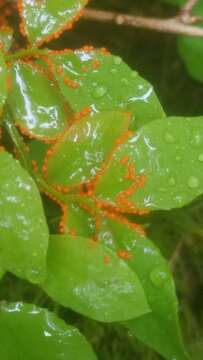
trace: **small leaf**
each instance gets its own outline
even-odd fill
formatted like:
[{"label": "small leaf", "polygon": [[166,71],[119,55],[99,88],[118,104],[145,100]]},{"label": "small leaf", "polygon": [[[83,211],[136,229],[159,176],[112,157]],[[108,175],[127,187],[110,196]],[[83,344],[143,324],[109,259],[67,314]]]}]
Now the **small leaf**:
[{"label": "small leaf", "polygon": [[32,360],[39,360],[43,359],[56,360],[97,360],[90,346],[85,339],[76,328],[66,324],[63,320],[59,319],[55,314],[30,304],[18,303],[5,304],[3,302],[0,306],[0,336],[1,340],[0,345],[0,358],[7,360],[27,359]]},{"label": "small leaf", "polygon": [[120,112],[107,112],[91,116],[87,116],[72,125],[60,140],[53,148],[53,150],[48,152],[48,156],[45,161],[46,173],[49,182],[53,184],[64,185],[77,185],[80,183],[85,182],[93,178],[101,167],[103,163],[110,155],[116,144],[116,140],[122,136],[128,129],[130,119],[128,115]]},{"label": "small leaf", "polygon": [[39,68],[33,65],[17,62],[13,66],[12,70],[13,86],[12,92],[10,94],[9,101],[16,123],[24,133],[31,137],[36,137],[42,140],[52,141],[58,136],[67,128],[68,122],[70,119],[70,110],[64,101],[55,85]]},{"label": "small leaf", "polygon": [[110,201],[121,205],[130,200],[136,211],[136,208],[156,210],[161,209],[167,210],[173,208],[178,208],[187,204],[200,195],[203,191],[203,153],[202,149],[203,141],[203,117],[190,118],[178,117],[171,117],[164,120],[156,120],[148,124],[142,128],[132,137],[125,143],[121,145],[119,150],[115,152],[113,158],[98,182],[95,193],[95,195],[101,199]]},{"label": "small leaf", "polygon": [[90,237],[94,236],[95,232],[95,220],[91,214],[86,211],[82,206],[75,203],[70,203],[67,208],[67,213],[64,219],[64,224],[63,222],[64,229],[64,233],[67,234],[73,234],[78,236],[89,237]]},{"label": "small leaf", "polygon": [[[140,316],[148,312],[149,310],[142,287],[135,273],[131,271],[125,262],[118,258],[112,250],[105,246],[93,240],[81,237],[59,236],[51,236],[50,243],[50,247],[48,252],[47,277],[42,287],[48,294],[52,298],[64,306],[68,307],[84,315],[99,321],[107,322],[120,321]],[[106,257],[110,262],[105,263]]]},{"label": "small leaf", "polygon": [[134,130],[148,122],[158,118],[164,117],[164,112],[151,85],[128,67],[119,57],[110,54],[101,50],[90,50],[82,49],[74,52],[68,51],[58,55],[53,55],[53,61],[55,65],[55,75],[58,80],[62,93],[75,111],[80,111],[87,106],[92,108],[94,112],[112,110],[130,111],[133,115],[130,128]]},{"label": "small leaf", "polygon": [[12,44],[13,38],[13,30],[12,28],[3,26],[4,27],[0,27],[0,48],[4,50],[3,51],[7,52],[10,48]]},{"label": "small leaf", "polygon": [[5,152],[0,152],[0,215],[0,266],[3,270],[11,272],[20,277],[25,278],[32,282],[36,283],[44,280],[46,269],[46,255],[48,244],[48,231],[39,193],[32,179],[20,165],[18,161],[14,160],[11,155]]},{"label": "small leaf", "polygon": [[22,19],[21,30],[23,34],[27,36],[30,42],[34,45],[39,45],[45,41],[49,41],[57,37],[65,30],[71,28],[73,21],[79,17],[84,6],[87,4],[88,0],[40,0],[42,1],[36,0],[18,0],[19,7],[19,11]]},{"label": "small leaf", "polygon": [[5,103],[7,96],[8,91],[7,76],[7,70],[4,58],[2,51],[0,51],[0,116],[2,113],[3,107]]},{"label": "small leaf", "polygon": [[117,221],[108,219],[106,220],[105,231],[100,230],[99,240],[106,243],[105,235],[108,230],[109,241],[107,242],[118,249],[122,249],[122,252],[127,251],[131,256],[128,262],[129,266],[136,272],[141,282],[151,309],[151,312],[140,317],[123,323],[136,337],[158,352],[168,360],[174,359],[183,360],[187,360],[187,356],[185,353],[181,338],[177,314],[178,310],[176,297],[173,280],[165,260],[162,256],[159,251],[151,241],[145,237],[141,236],[129,227]]}]

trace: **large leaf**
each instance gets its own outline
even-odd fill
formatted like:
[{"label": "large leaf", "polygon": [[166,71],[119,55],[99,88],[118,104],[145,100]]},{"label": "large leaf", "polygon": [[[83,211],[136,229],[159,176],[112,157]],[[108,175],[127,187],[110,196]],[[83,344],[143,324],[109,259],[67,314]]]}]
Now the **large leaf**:
[{"label": "large leaf", "polygon": [[20,277],[25,278],[35,283],[44,280],[46,269],[46,255],[48,244],[48,231],[45,218],[39,193],[32,179],[20,165],[18,161],[14,160],[11,155],[5,152],[0,152],[0,242],[0,265],[1,269],[10,271]]},{"label": "large leaf", "polygon": [[[91,318],[101,321],[108,322],[124,320],[140,316],[150,311],[141,285],[136,275],[123,260],[119,259],[113,251],[107,247],[93,240],[87,238],[55,235],[50,237],[50,247],[48,252],[47,275],[45,282],[42,286],[49,296],[59,303]],[[108,258],[108,263],[105,262]]]},{"label": "large leaf", "polygon": [[154,210],[159,209],[168,209],[181,207],[190,202],[203,192],[203,153],[202,149],[203,139],[203,117],[190,118],[172,117],[164,121],[160,120],[155,120],[142,128],[115,152],[113,158],[98,182],[95,193],[100,199],[112,201],[120,206],[132,200],[132,208],[145,208]]},{"label": "large leaf", "polygon": [[12,68],[13,87],[9,97],[9,103],[17,125],[19,125],[23,131],[32,137],[36,137],[43,140],[51,141],[53,140],[66,129],[70,116],[70,110],[53,82],[45,75],[41,69],[32,65],[19,62],[16,62]]},{"label": "large leaf", "polygon": [[131,122],[131,128],[136,129],[141,126],[150,121],[164,116],[163,110],[151,85],[128,67],[119,57],[112,55],[101,50],[94,50],[83,49],[73,52],[67,51],[52,57],[55,65],[55,75],[58,80],[62,92],[75,111],[80,111],[86,107],[91,107],[93,111],[119,110],[126,110],[132,112],[133,116]]},{"label": "large leaf", "polygon": [[23,360],[27,359],[32,360],[42,360],[46,359],[53,360],[97,360],[90,346],[85,339],[76,328],[66,324],[63,320],[59,319],[56,315],[44,309],[39,308],[34,305],[19,303],[13,303],[9,304],[3,303],[0,306],[0,358],[6,360]]},{"label": "large leaf", "polygon": [[53,150],[48,152],[48,156],[45,161],[46,173],[49,182],[53,184],[66,185],[73,185],[88,181],[95,176],[97,172],[101,167],[103,163],[110,155],[116,144],[116,140],[122,136],[128,129],[130,119],[128,115],[120,112],[108,112],[91,116],[86,116],[79,121],[73,124],[61,139],[53,148]]},{"label": "large leaf", "polygon": [[105,219],[99,235],[99,240],[106,243],[106,234],[108,230],[108,243],[115,248],[120,249],[121,254],[128,254],[129,261],[128,262],[129,266],[135,271],[139,278],[145,291],[147,299],[151,308],[151,312],[140,317],[123,323],[131,332],[134,335],[161,354],[168,360],[174,359],[181,360],[187,359],[183,346],[179,328],[177,312],[178,310],[176,297],[173,280],[165,260],[157,249],[150,240],[140,235],[129,227],[116,220],[109,219]]},{"label": "large leaf", "polygon": [[23,34],[27,36],[30,42],[35,45],[40,45],[43,41],[48,41],[59,36],[66,28],[70,28],[72,24],[72,21],[77,19],[83,7],[87,4],[88,0],[44,0],[40,1],[36,0],[18,0],[19,7],[19,11],[22,19],[21,30]]},{"label": "large leaf", "polygon": [[7,70],[4,58],[2,51],[0,51],[0,116],[2,113],[3,106],[6,100],[7,96],[8,89],[7,76]]},{"label": "large leaf", "polygon": [[8,51],[10,48],[12,44],[13,36],[13,30],[12,28],[3,26],[4,27],[0,27],[0,46],[4,51]]},{"label": "large leaf", "polygon": [[[182,36],[178,38],[178,46],[179,52],[181,56],[190,75],[196,80],[203,82],[203,71],[202,67],[203,57],[203,47],[202,38],[198,38],[186,36]],[[192,12],[193,14],[198,16],[203,17],[203,5],[202,1],[198,1]],[[198,26],[203,26],[203,20]]]}]

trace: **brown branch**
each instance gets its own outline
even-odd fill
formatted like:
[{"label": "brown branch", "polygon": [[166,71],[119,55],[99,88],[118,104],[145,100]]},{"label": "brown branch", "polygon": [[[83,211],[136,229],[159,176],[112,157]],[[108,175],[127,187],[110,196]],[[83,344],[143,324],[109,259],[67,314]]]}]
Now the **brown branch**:
[{"label": "brown branch", "polygon": [[185,5],[181,8],[180,13],[180,17],[181,21],[185,24],[193,24],[201,20],[201,17],[197,16],[192,16],[192,11],[195,5],[197,4],[198,0],[188,0]]},{"label": "brown branch", "polygon": [[[84,13],[85,18],[89,20],[97,21],[107,23],[113,23],[117,25],[131,26],[131,27],[147,29],[162,32],[174,34],[179,34],[186,35],[194,37],[203,37],[203,28],[193,26],[189,25],[183,21],[181,15],[172,18],[166,19],[153,18],[141,16],[136,16],[125,14],[119,14],[114,12],[98,10],[90,9],[86,9]],[[196,18],[195,21],[200,20]],[[195,1],[193,0],[193,5]],[[194,18],[192,22],[194,23]]]},{"label": "brown branch", "polygon": [[191,14],[191,12],[194,6],[197,4],[198,0],[188,0],[184,6],[182,8],[182,12],[184,12],[190,14]]}]

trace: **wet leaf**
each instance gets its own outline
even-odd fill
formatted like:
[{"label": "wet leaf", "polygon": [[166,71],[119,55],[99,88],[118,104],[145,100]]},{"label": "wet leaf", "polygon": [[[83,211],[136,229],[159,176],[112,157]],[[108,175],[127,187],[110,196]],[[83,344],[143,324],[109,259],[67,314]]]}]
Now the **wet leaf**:
[{"label": "wet leaf", "polygon": [[13,30],[12,28],[3,26],[4,27],[0,27],[0,46],[3,50],[4,51],[8,51],[10,48],[12,44],[13,38]]},{"label": "wet leaf", "polygon": [[203,191],[203,154],[202,150],[203,138],[203,117],[190,118],[176,117],[169,117],[164,121],[160,120],[156,120],[143,127],[132,137],[125,143],[121,145],[119,150],[115,152],[113,158],[98,182],[95,193],[100,199],[112,201],[122,206],[128,201],[132,201],[132,209],[142,208],[154,210],[159,209],[167,210],[173,208],[178,208],[187,204],[200,195]]},{"label": "wet leaf", "polygon": [[[105,322],[120,321],[140,316],[148,312],[149,310],[142,287],[136,275],[123,260],[119,259],[113,251],[104,245],[87,238],[55,235],[50,237],[50,247],[48,252],[47,275],[45,282],[42,286],[49,296],[62,305],[70,308],[84,315],[97,320]],[[108,264],[104,261],[108,259]]]},{"label": "wet leaf", "polygon": [[20,277],[27,279],[32,282],[37,283],[45,279],[46,268],[46,255],[48,244],[48,231],[39,193],[32,179],[20,165],[18,161],[14,160],[11,155],[5,152],[0,152],[0,215],[0,267],[5,271],[9,271]]},{"label": "wet leaf", "polygon": [[0,50],[0,115],[2,114],[2,110],[7,97],[8,88],[7,77],[7,70],[5,62],[3,53]]},{"label": "wet leaf", "polygon": [[137,274],[141,282],[151,309],[151,312],[140,317],[123,323],[130,330],[133,335],[158,352],[168,360],[174,359],[183,360],[187,359],[182,342],[178,320],[178,306],[172,276],[166,263],[160,252],[150,240],[140,235],[129,227],[115,220],[106,219],[104,230],[101,227],[99,240],[106,243],[105,235],[108,229],[108,242],[111,247],[127,251],[130,256],[128,264]]},{"label": "wet leaf", "polygon": [[53,61],[55,65],[55,75],[59,82],[60,87],[63,94],[75,111],[80,111],[87,106],[92,108],[94,112],[112,110],[130,111],[133,115],[131,122],[131,129],[136,129],[141,126],[150,121],[159,118],[164,117],[164,112],[151,85],[134,71],[133,71],[119,58],[101,50],[90,50],[82,49],[74,52],[70,51],[54,56]]},{"label": "wet leaf", "polygon": [[72,22],[77,19],[80,14],[83,7],[87,4],[88,0],[45,0],[40,1],[38,0],[19,0],[19,10],[22,20],[21,29],[24,35],[26,35],[31,43],[35,45],[40,45],[42,42],[51,40],[57,37],[65,30],[71,28]]},{"label": "wet leaf", "polygon": [[0,335],[1,339],[0,346],[0,355],[1,359],[15,360],[19,359],[40,360],[44,359],[55,360],[97,360],[90,346],[85,339],[76,328],[66,324],[63,320],[59,319],[56,315],[44,309],[42,309],[33,305],[21,303],[2,303],[0,306]]},{"label": "wet leaf", "polygon": [[107,112],[91,116],[87,116],[72,125],[58,143],[53,147],[53,151],[48,153],[48,157],[45,161],[46,171],[46,175],[50,183],[61,185],[75,185],[89,180],[95,176],[97,172],[101,167],[103,163],[110,155],[116,144],[116,140],[122,136],[128,129],[130,119],[128,115],[120,112]]},{"label": "wet leaf", "polygon": [[54,83],[45,75],[41,69],[33,65],[17,62],[13,66],[12,71],[13,87],[9,97],[9,103],[17,125],[21,128],[24,133],[31,137],[36,137],[42,140],[52,141],[66,129],[71,116],[70,110],[60,94]]}]

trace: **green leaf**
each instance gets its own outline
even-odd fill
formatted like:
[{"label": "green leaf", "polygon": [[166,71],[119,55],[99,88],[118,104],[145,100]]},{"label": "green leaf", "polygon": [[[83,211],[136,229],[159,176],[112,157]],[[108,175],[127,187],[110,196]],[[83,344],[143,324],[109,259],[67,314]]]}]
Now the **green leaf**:
[{"label": "green leaf", "polygon": [[36,0],[32,1],[28,0],[19,0],[19,11],[22,19],[21,30],[28,38],[31,43],[39,46],[42,42],[51,40],[57,37],[65,30],[71,28],[72,22],[77,19],[80,14],[83,7],[87,4],[88,0],[52,0],[40,1]]},{"label": "green leaf", "polygon": [[6,100],[8,91],[7,76],[8,75],[3,53],[0,50],[0,116],[2,113],[3,107]]},{"label": "green leaf", "polygon": [[0,152],[0,172],[1,174],[0,181],[0,267],[5,271],[9,271],[20,277],[25,278],[32,282],[37,283],[44,280],[46,271],[46,255],[48,244],[48,231],[39,193],[32,179],[20,165],[18,161],[14,160],[11,155],[5,152]]},{"label": "green leaf", "polygon": [[66,324],[63,320],[59,319],[56,315],[44,309],[39,308],[34,305],[19,303],[13,303],[9,304],[3,303],[0,306],[0,335],[1,339],[0,346],[0,358],[7,360],[23,360],[27,359],[32,360],[40,360],[44,359],[55,360],[97,360],[90,346],[85,339],[76,328]]},{"label": "green leaf", "polygon": [[164,112],[151,85],[128,67],[119,57],[110,54],[101,50],[90,50],[83,49],[75,51],[68,51],[52,57],[55,65],[55,74],[62,92],[75,111],[80,111],[86,107],[91,107],[94,112],[112,110],[130,111],[133,115],[131,122],[131,129],[136,129],[141,126],[150,121],[159,118],[164,117]]},{"label": "green leaf", "polygon": [[55,85],[46,75],[41,69],[31,64],[27,64],[19,62],[16,62],[12,68],[13,87],[9,97],[9,101],[16,123],[22,130],[26,134],[31,137],[36,137],[41,140],[52,141],[66,129],[71,115],[70,110]]},{"label": "green leaf", "polygon": [[[137,208],[154,210],[161,209],[167,210],[173,208],[178,208],[187,204],[200,195],[203,191],[203,153],[202,149],[203,139],[203,117],[190,118],[178,117],[171,117],[164,120],[155,120],[142,128],[116,151],[111,161],[103,174],[97,184],[95,195],[101,199],[111,201],[121,206],[128,200],[132,202],[132,209],[136,212]],[[122,163],[126,158],[125,165]]]},{"label": "green leaf", "polygon": [[106,243],[106,235],[108,231],[108,243],[123,251],[127,251],[131,256],[128,264],[137,274],[143,286],[151,311],[151,312],[140,317],[123,323],[133,334],[147,345],[157,351],[168,360],[174,359],[183,360],[187,359],[182,342],[177,315],[178,310],[176,297],[173,280],[165,260],[157,249],[150,240],[140,235],[129,227],[117,221],[108,219],[105,225],[104,232],[101,227],[99,240]]},{"label": "green leaf", "polygon": [[[150,311],[141,285],[136,275],[127,265],[123,260],[119,259],[115,253],[107,247],[93,240],[81,237],[61,236],[56,236],[50,237],[50,247],[48,252],[47,273],[47,277],[42,287],[48,294],[52,298],[59,303],[76,311],[84,315],[99,321],[107,322],[120,321],[140,316]],[[110,261],[108,263],[104,262],[106,258]]]},{"label": "green leaf", "polygon": [[53,151],[48,153],[48,157],[45,161],[46,170],[46,175],[50,183],[61,185],[77,185],[80,183],[85,182],[94,177],[115,146],[116,144],[116,140],[122,136],[128,129],[130,119],[128,115],[120,112],[108,112],[91,116],[87,116],[78,121],[73,124],[59,141],[53,148]]},{"label": "green leaf", "polygon": [[13,38],[13,30],[12,28],[3,26],[4,27],[0,27],[0,46],[3,50],[7,52],[10,48],[12,44]]}]

